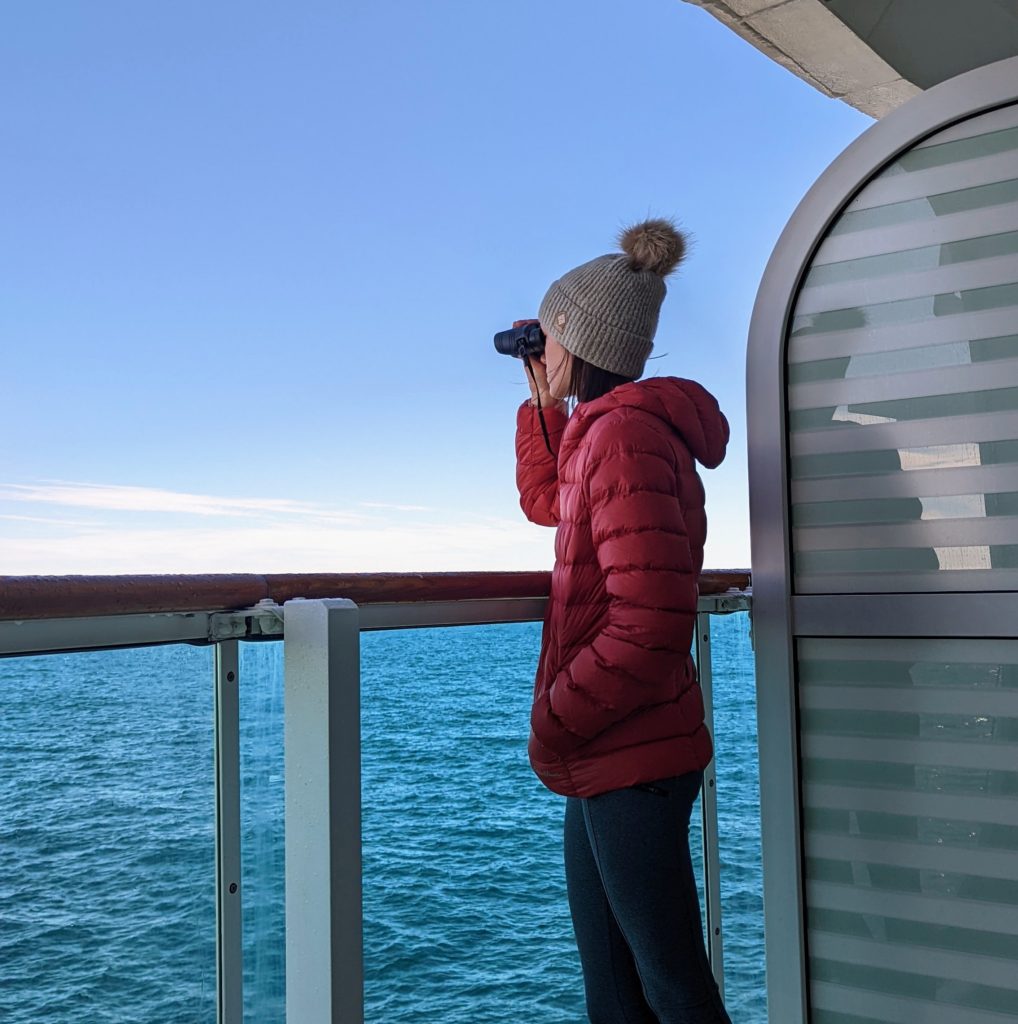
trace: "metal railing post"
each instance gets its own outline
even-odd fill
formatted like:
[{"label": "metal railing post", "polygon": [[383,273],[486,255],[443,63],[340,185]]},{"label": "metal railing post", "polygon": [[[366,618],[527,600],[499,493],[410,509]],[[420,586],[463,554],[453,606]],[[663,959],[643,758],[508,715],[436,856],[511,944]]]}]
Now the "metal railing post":
[{"label": "metal railing post", "polygon": [[360,768],[359,617],[358,607],[348,600],[290,600],[284,605],[284,707],[286,1019],[289,1024],[363,1024],[363,994]]},{"label": "metal railing post", "polygon": [[[720,883],[720,863],[715,760],[705,769],[701,801],[703,825],[702,829],[707,941],[709,958],[722,998],[724,997],[724,968],[722,918]],[[697,612],[697,627],[696,642],[698,673],[704,702],[705,722],[713,740],[715,735],[713,713],[711,645],[711,616],[709,612]]]},{"label": "metal railing post", "polygon": [[217,973],[217,1024],[243,1024],[243,966],[241,876],[240,758],[239,751],[239,653],[237,640],[226,640],[215,645],[215,731],[216,841]]}]

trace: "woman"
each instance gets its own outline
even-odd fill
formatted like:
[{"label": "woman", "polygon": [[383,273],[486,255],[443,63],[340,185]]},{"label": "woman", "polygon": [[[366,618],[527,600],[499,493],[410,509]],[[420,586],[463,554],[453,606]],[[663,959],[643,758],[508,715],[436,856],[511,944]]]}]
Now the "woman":
[{"label": "woman", "polygon": [[[533,769],[548,788],[567,797],[564,839],[568,894],[591,1024],[731,1024],[709,969],[688,845],[688,817],[713,753],[691,651],[706,528],[703,488],[694,464],[716,467],[723,458],[730,431],[715,399],[697,383],[672,377],[639,381],[652,346],[667,277],[685,255],[685,239],[668,220],[650,220],[621,234],[621,253],[601,256],[572,270],[551,285],[538,312],[547,347],[529,376],[532,398],[518,410],[517,479],[523,509],[532,522],[557,527],[554,570],[535,686],[529,749]],[[576,401],[571,415],[564,399]]]}]

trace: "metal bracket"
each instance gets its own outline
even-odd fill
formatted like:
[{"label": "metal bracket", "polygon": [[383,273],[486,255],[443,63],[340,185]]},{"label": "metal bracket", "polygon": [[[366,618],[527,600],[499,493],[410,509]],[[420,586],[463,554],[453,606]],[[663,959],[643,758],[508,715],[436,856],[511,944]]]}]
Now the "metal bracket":
[{"label": "metal bracket", "polygon": [[730,591],[726,593],[701,595],[698,601],[698,612],[706,612],[710,614],[728,614],[746,611],[751,608],[752,598],[751,591]]},{"label": "metal bracket", "polygon": [[280,639],[283,634],[283,608],[270,599],[266,599],[249,609],[230,612],[216,613],[209,616],[208,640],[214,643],[234,639]]}]

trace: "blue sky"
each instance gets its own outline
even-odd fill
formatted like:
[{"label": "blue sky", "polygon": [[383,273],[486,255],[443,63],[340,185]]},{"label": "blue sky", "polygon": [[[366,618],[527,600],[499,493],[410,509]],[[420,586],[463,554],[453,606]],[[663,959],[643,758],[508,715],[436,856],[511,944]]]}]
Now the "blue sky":
[{"label": "blue sky", "polygon": [[708,567],[749,564],[744,375],[746,335],[757,285],[780,231],[809,185],[871,119],[815,91],[750,47],[703,11],[678,0],[515,0],[511,3],[432,0],[157,3],[68,1],[9,7],[0,39],[0,159],[6,203],[0,262],[0,430],[0,565],[6,573],[543,569],[552,564],[551,531],[524,522],[514,487],[513,424],[526,390],[518,363],[493,353],[491,334],[535,312],[547,285],[565,270],[611,249],[619,227],[649,214],[675,216],[694,238],[691,258],[669,287],[649,373],[697,378],[718,396],[734,427],[729,459],[704,477],[709,499]]}]

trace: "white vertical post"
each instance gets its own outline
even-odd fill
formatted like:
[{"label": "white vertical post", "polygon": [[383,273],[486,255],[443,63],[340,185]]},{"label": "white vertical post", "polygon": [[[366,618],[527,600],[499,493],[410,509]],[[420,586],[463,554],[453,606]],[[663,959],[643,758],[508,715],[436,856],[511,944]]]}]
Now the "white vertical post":
[{"label": "white vertical post", "polygon": [[242,935],[240,774],[239,733],[239,653],[237,639],[217,643],[215,650],[215,734],[214,751],[216,794],[216,896],[217,918],[217,1024],[243,1024],[243,958]]},{"label": "white vertical post", "polygon": [[[705,770],[701,800],[703,825],[702,829],[707,941],[710,961],[722,998],[724,994],[723,938],[720,884],[720,862],[717,808],[716,765],[715,759]],[[704,702],[705,722],[713,741],[715,733],[713,715],[711,644],[711,614],[700,611],[697,615],[697,631],[696,638],[698,674]]]},{"label": "white vertical post", "polygon": [[345,600],[291,600],[284,605],[284,670],[286,1014],[287,1024],[363,1024],[363,1007],[360,769],[359,614],[355,603]]}]

